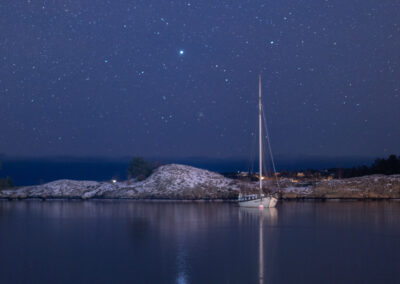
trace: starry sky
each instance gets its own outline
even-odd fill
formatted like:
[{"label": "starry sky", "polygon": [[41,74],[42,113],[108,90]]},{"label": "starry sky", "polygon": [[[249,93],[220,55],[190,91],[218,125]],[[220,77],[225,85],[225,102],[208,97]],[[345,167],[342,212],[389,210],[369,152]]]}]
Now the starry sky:
[{"label": "starry sky", "polygon": [[158,157],[247,157],[257,133],[258,74],[262,75],[263,97],[274,153],[278,155],[353,156],[383,156],[400,151],[400,0],[352,0],[345,1],[323,0],[181,1],[129,0],[60,0],[54,1],[14,0],[0,2],[0,153],[8,155],[46,156],[59,155],[86,156],[115,156],[138,155]]}]

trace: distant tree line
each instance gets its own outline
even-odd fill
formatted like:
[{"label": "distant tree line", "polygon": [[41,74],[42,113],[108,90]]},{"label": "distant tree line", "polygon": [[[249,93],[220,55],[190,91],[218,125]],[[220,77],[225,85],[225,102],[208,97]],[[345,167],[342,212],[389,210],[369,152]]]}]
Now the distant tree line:
[{"label": "distant tree line", "polygon": [[[376,159],[370,167],[365,165],[356,167],[346,168],[336,167],[338,168],[320,169],[292,170],[293,171],[282,170],[278,173],[280,178],[289,178],[299,180],[299,181],[326,178],[347,178],[378,174],[390,175],[395,174],[400,174],[400,157],[392,154],[387,159],[381,158]],[[229,178],[253,181],[258,180],[258,175],[254,173],[250,173],[245,174],[238,172],[223,173],[223,175]]]},{"label": "distant tree line", "polygon": [[335,178],[345,178],[358,177],[367,175],[380,174],[387,175],[400,174],[400,157],[393,154],[386,158],[379,158],[375,160],[371,166],[362,165],[357,167],[345,168],[337,167],[339,168],[332,168],[321,171],[322,170],[308,170],[304,172],[306,177],[313,174],[314,172],[314,176],[320,173],[321,177],[327,176],[331,176]]},{"label": "distant tree line", "polygon": [[[13,187],[13,182],[11,178],[9,177],[1,178],[0,176],[0,189],[5,189]],[[2,169],[2,164],[0,160],[0,172]]]},{"label": "distant tree line", "polygon": [[151,175],[155,169],[162,165],[158,162],[150,162],[141,157],[133,157],[130,163],[128,170],[128,178],[135,178],[140,181],[145,179]]},{"label": "distant tree line", "polygon": [[373,164],[369,167],[364,165],[362,166],[343,169],[342,174],[338,168],[338,177],[348,178],[353,177],[376,174],[392,175],[393,174],[400,174],[400,156],[398,157],[392,153],[387,159],[383,158],[379,158],[375,160]]}]

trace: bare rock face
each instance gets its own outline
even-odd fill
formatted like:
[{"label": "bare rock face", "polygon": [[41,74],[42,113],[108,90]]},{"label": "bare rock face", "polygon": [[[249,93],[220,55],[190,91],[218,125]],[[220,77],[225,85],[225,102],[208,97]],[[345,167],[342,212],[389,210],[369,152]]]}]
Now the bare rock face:
[{"label": "bare rock face", "polygon": [[8,190],[0,191],[0,198],[22,199],[25,198],[79,198],[83,199],[100,198],[119,198],[148,199],[185,199],[189,200],[202,199],[231,199],[237,197],[239,189],[246,186],[242,183],[226,178],[219,174],[205,170],[183,165],[172,164],[163,166],[157,169],[150,177],[143,181],[138,181],[132,180],[113,183],[107,182],[60,180],[37,186],[31,186]]},{"label": "bare rock face", "polygon": [[381,175],[371,175],[369,176],[358,177],[346,179],[337,179],[326,181],[319,181],[307,186],[303,186],[287,185],[283,188],[282,197],[287,199],[300,198],[311,198],[334,199],[395,199],[400,198],[400,175],[393,175],[389,176]]},{"label": "bare rock face", "polygon": [[400,175],[393,175],[389,176],[381,175],[372,175],[368,176],[335,180],[317,183],[315,187],[314,194],[326,196],[324,197],[328,198],[396,198],[400,198]]}]

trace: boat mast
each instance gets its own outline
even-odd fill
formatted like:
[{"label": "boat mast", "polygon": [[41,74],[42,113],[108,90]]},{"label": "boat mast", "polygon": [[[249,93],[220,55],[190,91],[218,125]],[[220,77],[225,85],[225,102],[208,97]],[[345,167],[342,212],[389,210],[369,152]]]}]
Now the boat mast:
[{"label": "boat mast", "polygon": [[259,75],[259,191],[260,197],[262,200],[262,112],[261,93],[261,75]]}]

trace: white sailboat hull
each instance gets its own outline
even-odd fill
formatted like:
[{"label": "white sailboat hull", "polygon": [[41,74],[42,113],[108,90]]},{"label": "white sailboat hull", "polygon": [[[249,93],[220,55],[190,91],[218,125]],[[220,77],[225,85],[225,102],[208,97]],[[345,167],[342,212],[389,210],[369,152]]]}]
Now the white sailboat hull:
[{"label": "white sailboat hull", "polygon": [[269,208],[275,208],[278,201],[278,199],[274,197],[271,197],[270,199]]},{"label": "white sailboat hull", "polygon": [[239,201],[238,203],[240,207],[261,208],[259,207],[266,208],[272,208],[276,206],[277,200],[275,197],[263,197],[265,198],[252,199],[254,200]]}]

